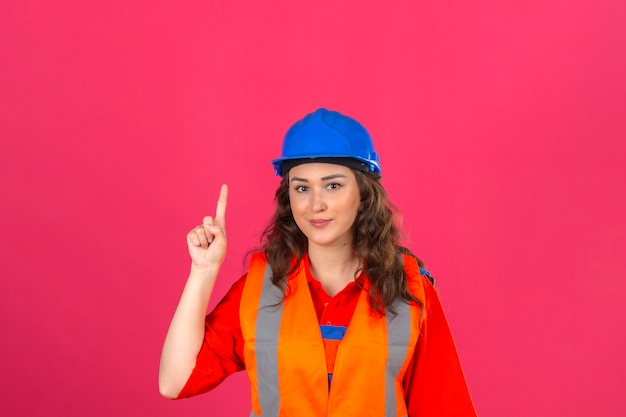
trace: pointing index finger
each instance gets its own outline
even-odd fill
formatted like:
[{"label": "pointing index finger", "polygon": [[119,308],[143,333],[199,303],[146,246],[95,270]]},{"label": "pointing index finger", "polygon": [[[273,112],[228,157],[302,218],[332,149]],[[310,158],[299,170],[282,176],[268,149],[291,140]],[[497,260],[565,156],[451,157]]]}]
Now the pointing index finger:
[{"label": "pointing index finger", "polygon": [[228,191],[228,187],[225,183],[221,186],[219,198],[217,204],[216,211],[215,220],[223,223],[225,219],[225,214],[227,205]]}]

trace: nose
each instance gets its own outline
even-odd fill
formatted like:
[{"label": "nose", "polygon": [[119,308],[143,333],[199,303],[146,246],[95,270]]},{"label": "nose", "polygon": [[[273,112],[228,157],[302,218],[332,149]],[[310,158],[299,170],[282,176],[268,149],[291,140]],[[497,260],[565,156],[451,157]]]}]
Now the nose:
[{"label": "nose", "polygon": [[315,190],[311,195],[311,207],[314,212],[321,212],[325,211],[326,207],[325,201],[324,198],[323,191],[319,190]]}]

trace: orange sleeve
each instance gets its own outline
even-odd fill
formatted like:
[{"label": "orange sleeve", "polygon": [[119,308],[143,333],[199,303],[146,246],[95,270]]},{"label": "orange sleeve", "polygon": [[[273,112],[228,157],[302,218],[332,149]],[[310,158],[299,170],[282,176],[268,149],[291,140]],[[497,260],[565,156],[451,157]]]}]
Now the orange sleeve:
[{"label": "orange sleeve", "polygon": [[237,280],[227,293],[205,320],[205,331],[204,340],[197,358],[195,367],[185,385],[177,397],[177,399],[189,397],[207,392],[214,388],[230,375],[245,368],[243,358],[243,340],[239,318],[239,308],[246,275]]},{"label": "orange sleeve", "polygon": [[438,295],[435,289],[427,279],[423,278],[425,295],[426,314],[413,358],[404,377],[405,398],[409,417],[476,417],[476,412],[467,385],[455,344]]}]

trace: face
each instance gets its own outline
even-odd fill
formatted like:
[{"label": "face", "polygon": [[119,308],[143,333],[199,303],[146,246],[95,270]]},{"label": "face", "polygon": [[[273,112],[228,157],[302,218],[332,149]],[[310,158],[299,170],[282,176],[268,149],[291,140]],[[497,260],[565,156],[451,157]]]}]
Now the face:
[{"label": "face", "polygon": [[352,244],[353,226],[360,205],[360,192],[355,176],[351,169],[342,165],[323,163],[306,163],[294,167],[288,172],[290,205],[296,224],[308,239],[309,245],[330,246],[343,246]]}]

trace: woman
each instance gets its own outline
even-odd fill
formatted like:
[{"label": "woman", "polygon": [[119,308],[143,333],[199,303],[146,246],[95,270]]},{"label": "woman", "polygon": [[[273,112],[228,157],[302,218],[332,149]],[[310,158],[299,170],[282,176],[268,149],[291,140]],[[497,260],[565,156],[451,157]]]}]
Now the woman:
[{"label": "woman", "polygon": [[277,175],[284,177],[276,193],[276,211],[263,236],[263,248],[252,256],[247,274],[236,282],[216,308],[204,319],[211,293],[226,252],[225,219],[227,188],[222,186],[215,216],[206,218],[186,236],[192,262],[191,271],[164,343],[159,380],[161,393],[168,398],[182,398],[209,391],[234,372],[246,369],[251,383],[253,416],[476,416],[454,344],[438,296],[420,261],[400,245],[399,231],[394,222],[392,207],[380,182],[381,167],[370,136],[360,122],[336,112],[318,109],[293,125],[284,138],[282,157],[272,161]]}]

